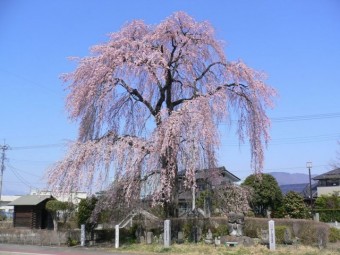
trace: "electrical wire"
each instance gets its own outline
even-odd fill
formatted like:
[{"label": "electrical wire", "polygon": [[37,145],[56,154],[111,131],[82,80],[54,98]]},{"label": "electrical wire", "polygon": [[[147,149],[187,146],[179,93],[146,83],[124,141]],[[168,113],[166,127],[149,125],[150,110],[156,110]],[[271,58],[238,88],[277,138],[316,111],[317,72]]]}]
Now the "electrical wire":
[{"label": "electrical wire", "polygon": [[66,146],[66,143],[56,143],[58,144],[53,144],[37,145],[20,146],[12,147],[9,149],[13,150],[21,150],[32,149],[49,148],[61,147]]},{"label": "electrical wire", "polygon": [[46,86],[42,84],[29,79],[29,78],[23,76],[13,72],[6,70],[2,68],[0,68],[0,72],[5,73],[11,76],[15,77],[33,85],[38,86],[46,91],[46,92],[51,93],[55,95],[58,95],[56,91],[51,89],[51,88]]},{"label": "electrical wire", "polygon": [[17,178],[21,183],[30,188],[32,188],[32,187],[36,189],[38,189],[32,185],[28,182],[13,168],[9,166],[10,167],[8,167]]},{"label": "electrical wire", "polygon": [[283,117],[271,118],[271,121],[274,122],[286,122],[297,121],[314,120],[321,119],[336,118],[340,117],[340,113],[323,113],[325,114],[321,114],[303,115],[291,116]]},{"label": "electrical wire", "polygon": [[[306,167],[304,166],[298,166],[296,167],[287,167],[271,168],[265,168],[264,171],[271,171],[286,170],[304,169],[306,169]],[[326,167],[329,165],[313,165],[313,168]]]},{"label": "electrical wire", "polygon": [[[288,122],[316,120],[325,119],[329,119],[338,118],[340,117],[340,113],[339,112],[336,112],[332,113],[324,113],[320,114],[302,115],[291,116],[277,117],[271,117],[270,119],[272,123],[279,123]],[[228,122],[224,122],[219,125],[229,125],[229,123]],[[238,122],[238,120],[236,119],[232,119],[231,122]]]},{"label": "electrical wire", "polygon": [[20,159],[12,158],[11,156],[11,161],[18,162],[36,163],[39,164],[52,164],[55,162],[53,161],[38,160],[24,159]]},{"label": "electrical wire", "polygon": [[[317,142],[336,141],[340,139],[340,133],[337,133],[333,134],[328,134],[313,136],[295,137],[279,138],[270,140],[269,145],[274,145],[295,144],[312,143]],[[220,147],[239,146],[248,146],[248,144],[247,143],[243,144],[236,141],[232,142],[223,143]]]},{"label": "electrical wire", "polygon": [[34,176],[40,178],[42,177],[34,174],[33,174],[30,172],[25,171],[12,166],[13,165],[8,164],[7,165],[16,171],[19,171],[23,173],[27,174],[31,176]]}]

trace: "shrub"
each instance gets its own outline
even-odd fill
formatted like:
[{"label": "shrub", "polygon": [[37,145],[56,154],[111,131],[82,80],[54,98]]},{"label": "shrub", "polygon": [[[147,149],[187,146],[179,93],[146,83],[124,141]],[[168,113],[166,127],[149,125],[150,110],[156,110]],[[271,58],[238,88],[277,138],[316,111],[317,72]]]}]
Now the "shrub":
[{"label": "shrub", "polygon": [[280,244],[284,244],[284,238],[285,230],[289,227],[285,226],[275,226],[275,235],[276,243]]},{"label": "shrub", "polygon": [[192,220],[187,220],[182,226],[182,227],[181,231],[182,230],[184,234],[184,238],[186,238],[190,240],[192,235],[192,230],[194,225],[194,221]]},{"label": "shrub", "polygon": [[247,217],[245,218],[244,231],[244,235],[253,238],[260,238],[259,232],[260,234],[261,230],[262,229],[267,229],[268,227],[268,219],[262,218],[251,218]]},{"label": "shrub", "polygon": [[311,221],[302,221],[300,230],[297,235],[301,241],[302,244],[307,245],[313,245],[317,244],[317,245],[325,247],[328,241],[329,230],[329,226],[327,224],[319,223]]},{"label": "shrub", "polygon": [[218,237],[219,236],[224,236],[229,234],[229,231],[227,225],[220,225],[216,228],[216,232],[213,234]]},{"label": "shrub", "polygon": [[329,241],[333,243],[334,243],[340,240],[340,229],[336,229],[338,228],[331,227],[329,231]]},{"label": "shrub", "polygon": [[338,209],[318,209],[317,212],[319,212],[320,217],[320,221],[325,222],[331,222],[340,221],[340,210]]},{"label": "shrub", "polygon": [[199,234],[203,239],[210,228],[214,237],[226,235],[228,234],[227,221],[227,217],[213,217],[211,218],[179,218],[171,219],[171,229],[174,238],[178,237],[176,235],[178,231],[182,231],[185,239],[189,241],[193,241],[193,234],[195,225],[198,227]]},{"label": "shrub", "polygon": [[278,211],[278,215],[280,214],[284,216],[287,216],[291,218],[300,219],[305,219],[309,218],[308,210],[304,202],[304,198],[298,193],[293,191],[289,191],[284,197],[283,201],[282,206]]},{"label": "shrub", "polygon": [[97,230],[97,229],[94,231],[96,235],[96,241],[111,242],[112,242],[113,239],[114,241],[115,229],[105,229]]},{"label": "shrub", "polygon": [[320,213],[320,220],[324,222],[329,222],[340,221],[340,198],[338,193],[336,192],[335,192],[331,195],[323,195],[317,198],[315,202],[315,210]]},{"label": "shrub", "polygon": [[[292,238],[298,237],[301,242],[306,245],[313,245],[317,244],[325,247],[328,241],[329,229],[330,228],[327,224],[310,220],[294,219],[274,219],[276,227],[283,226],[288,227],[293,230]],[[260,238],[259,234],[257,234],[261,232],[261,229],[268,229],[268,219],[262,218],[248,218],[248,216],[245,220],[244,231],[244,235],[254,238]]]},{"label": "shrub", "polygon": [[78,244],[78,241],[75,239],[70,238],[72,237],[68,237],[66,243],[66,245],[70,247],[75,246]]}]

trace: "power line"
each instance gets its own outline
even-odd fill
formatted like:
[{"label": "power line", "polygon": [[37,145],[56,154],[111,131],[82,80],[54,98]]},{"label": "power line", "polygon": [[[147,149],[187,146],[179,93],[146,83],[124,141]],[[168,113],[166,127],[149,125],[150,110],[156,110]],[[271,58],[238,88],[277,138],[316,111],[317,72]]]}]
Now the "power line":
[{"label": "power line", "polygon": [[17,178],[20,182],[30,188],[32,188],[32,187],[36,189],[38,188],[33,186],[30,183],[25,180],[25,178],[24,178],[17,172],[15,168],[9,166],[9,168],[12,172]]},{"label": "power line", "polygon": [[34,174],[33,174],[30,172],[19,169],[15,167],[10,164],[8,164],[8,168],[9,166],[10,168],[16,170],[14,171],[19,171],[23,173],[27,174],[31,176],[34,176],[40,178],[42,177]]},{"label": "power line", "polygon": [[268,144],[272,145],[291,144],[299,144],[316,142],[333,141],[335,141],[339,139],[340,137],[340,133],[337,133],[333,134],[329,134],[313,136],[300,137],[282,138],[274,139]]},{"label": "power line", "polygon": [[[271,122],[274,123],[290,122],[297,121],[305,121],[314,120],[325,119],[338,118],[340,117],[340,113],[338,112],[334,112],[336,113],[324,113],[320,114],[302,115],[289,116],[279,117],[274,117],[270,118]],[[240,120],[235,119],[232,119],[231,122],[237,122]],[[227,123],[222,123],[219,125],[230,125]]]},{"label": "power line", "polygon": [[49,148],[62,147],[66,145],[65,143],[58,143],[56,144],[51,144],[39,145],[35,145],[21,146],[11,147],[12,150],[21,150],[32,149]]},{"label": "power line", "polygon": [[[294,167],[287,167],[271,168],[265,168],[264,171],[271,171],[286,170],[304,169],[306,169],[306,166],[298,166]],[[329,165],[314,165],[313,168],[326,167]]]},{"label": "power line", "polygon": [[38,86],[43,89],[47,92],[52,93],[55,95],[58,95],[56,91],[51,89],[51,88],[29,79],[28,78],[13,72],[6,70],[2,68],[0,68],[0,71],[4,73],[6,73],[12,76],[27,82],[27,83],[31,83],[33,85]]},{"label": "power line", "polygon": [[271,118],[271,121],[274,122],[282,122],[299,121],[312,120],[321,119],[336,118],[340,117],[340,113],[325,113],[323,114],[319,114],[305,115],[289,116],[285,117]]},{"label": "power line", "polygon": [[12,161],[17,162],[25,162],[29,163],[44,164],[51,164],[55,161],[47,160],[38,160],[26,159],[22,159],[12,158],[11,156],[11,161],[14,162]]},{"label": "power line", "polygon": [[[335,133],[333,134],[327,134],[314,136],[294,137],[290,137],[273,139],[269,141],[269,145],[273,145],[292,144],[296,144],[311,143],[318,142],[333,141],[337,141],[340,137],[340,133]],[[235,142],[225,143],[222,144],[221,147],[228,146],[243,146],[248,144],[243,144],[236,141]]]},{"label": "power line", "polygon": [[[340,112],[336,112],[334,113],[327,113],[317,114],[305,115],[287,116],[283,117],[271,118],[272,123],[273,122],[284,122],[299,121],[312,120],[321,119],[336,118],[340,117]],[[53,144],[33,145],[21,146],[17,146],[11,147],[11,150],[19,150],[32,149],[49,148],[62,147],[67,145],[67,143],[57,143]],[[319,137],[323,137],[323,140],[329,140],[334,138],[338,138],[340,135],[338,132],[338,134],[324,135],[313,136],[307,137],[303,137],[283,138],[273,139],[272,142],[276,141],[277,140],[293,140],[302,139],[304,140],[308,138],[312,138],[311,139]],[[239,120],[230,120],[233,122],[237,122]],[[229,125],[226,123],[221,123],[221,125]],[[236,145],[238,144],[234,144],[232,145]],[[309,142],[311,141],[306,141]]]}]

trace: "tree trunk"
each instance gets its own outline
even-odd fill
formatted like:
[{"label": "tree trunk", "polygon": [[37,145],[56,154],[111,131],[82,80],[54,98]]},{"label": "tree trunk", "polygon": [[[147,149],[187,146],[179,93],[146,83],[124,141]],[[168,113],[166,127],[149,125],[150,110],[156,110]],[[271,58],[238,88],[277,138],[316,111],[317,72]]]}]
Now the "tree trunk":
[{"label": "tree trunk", "polygon": [[[173,154],[173,150],[170,146],[167,150],[166,156],[162,156],[162,165],[163,169],[171,169],[174,164],[176,169],[175,172],[175,177],[171,181],[172,189],[172,193],[169,202],[165,201],[164,202],[164,214],[166,218],[177,218],[178,216],[178,201],[179,189],[178,191],[179,184],[178,175],[177,162],[173,162],[172,157],[175,157],[171,154]],[[165,174],[169,175],[169,172]]]}]

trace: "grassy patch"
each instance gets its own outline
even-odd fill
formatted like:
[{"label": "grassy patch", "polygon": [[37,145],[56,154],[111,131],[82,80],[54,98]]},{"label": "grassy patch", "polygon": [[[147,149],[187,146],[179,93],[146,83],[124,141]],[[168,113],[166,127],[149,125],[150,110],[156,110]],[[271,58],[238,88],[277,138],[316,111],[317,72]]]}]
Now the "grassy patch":
[{"label": "grassy patch", "polygon": [[212,245],[208,245],[201,243],[196,244],[174,244],[169,248],[165,248],[161,245],[156,244],[150,245],[138,244],[134,244],[123,246],[117,250],[123,253],[125,252],[144,255],[149,254],[153,254],[190,255],[201,255],[205,254],[214,255],[280,255],[317,255],[321,254],[326,255],[339,254],[340,248],[326,249],[321,250],[308,246],[294,246],[296,245],[286,246],[282,245],[278,246],[275,252],[270,251],[269,249],[264,246],[259,245],[252,247],[226,247],[222,246],[216,247]]}]

